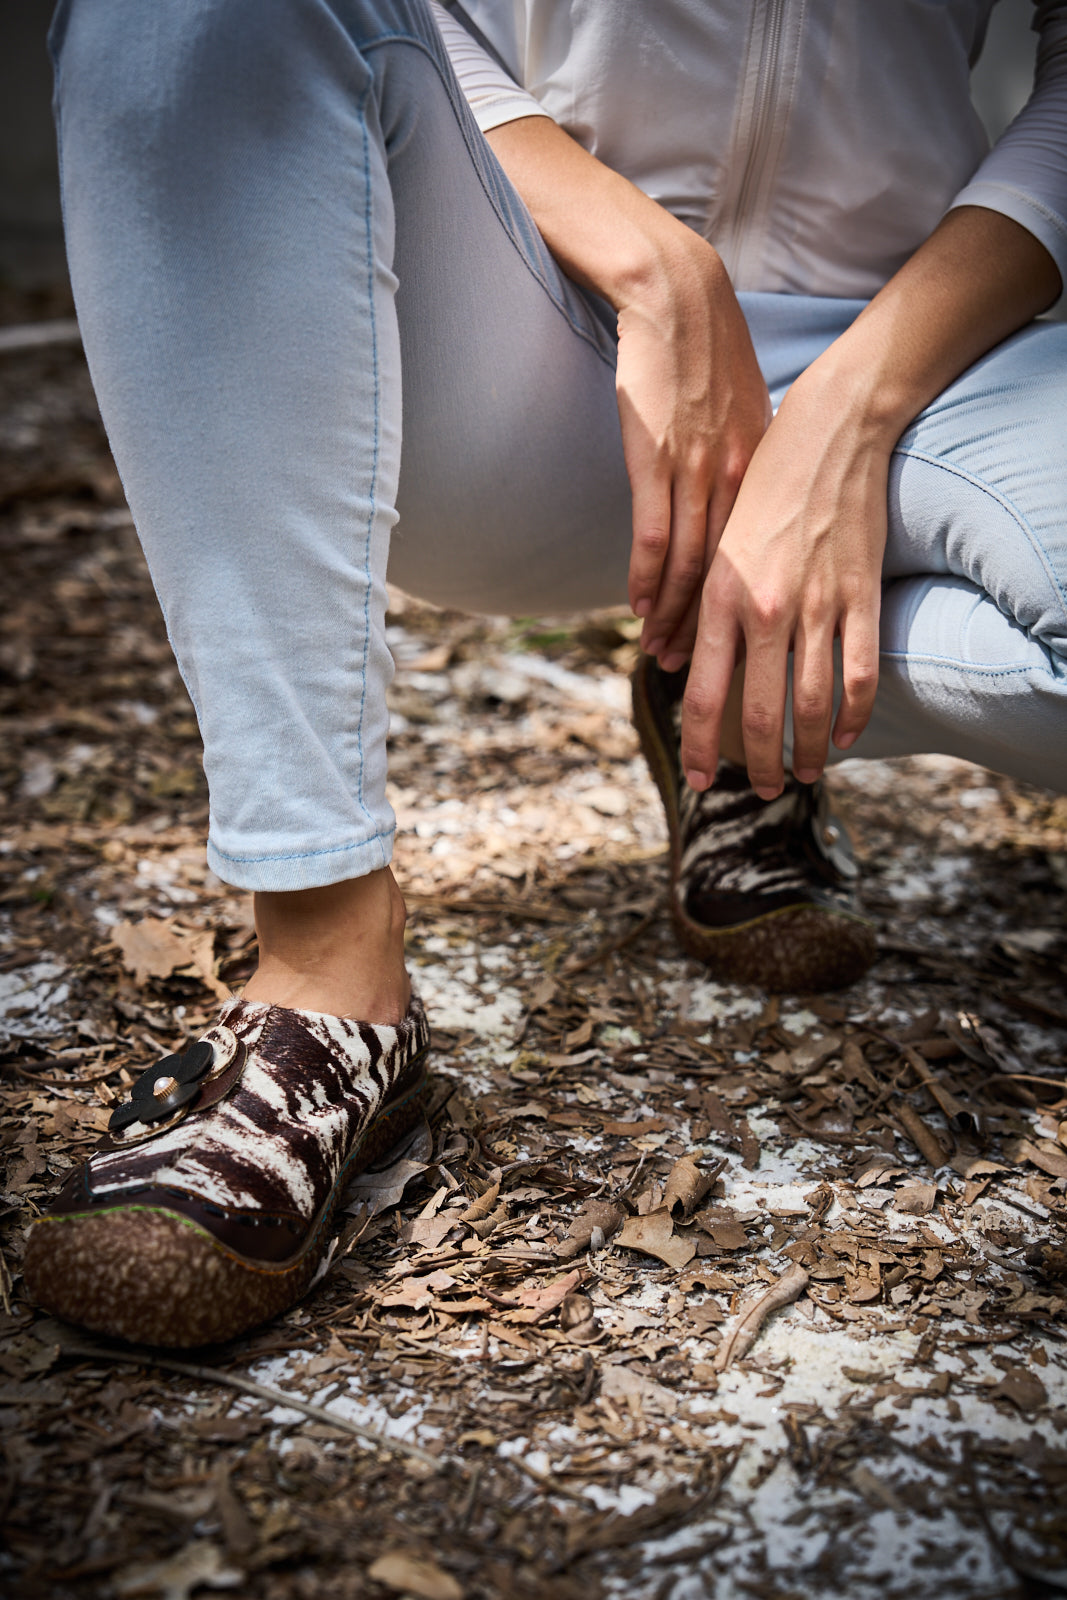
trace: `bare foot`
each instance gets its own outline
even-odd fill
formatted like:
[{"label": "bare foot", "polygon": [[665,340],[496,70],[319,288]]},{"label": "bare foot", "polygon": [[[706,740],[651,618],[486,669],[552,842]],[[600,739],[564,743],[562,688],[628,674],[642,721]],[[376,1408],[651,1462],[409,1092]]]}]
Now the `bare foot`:
[{"label": "bare foot", "polygon": [[391,870],[384,868],[362,877],[320,888],[282,893],[256,893],[254,911],[260,952],[258,969],[243,991],[246,999],[391,1025],[401,1020],[407,1009],[411,990],[404,960],[405,906]]}]

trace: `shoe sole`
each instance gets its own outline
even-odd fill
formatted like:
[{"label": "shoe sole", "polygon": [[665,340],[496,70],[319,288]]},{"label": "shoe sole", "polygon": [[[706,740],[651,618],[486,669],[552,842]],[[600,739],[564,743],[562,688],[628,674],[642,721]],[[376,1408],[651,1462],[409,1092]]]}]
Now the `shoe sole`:
[{"label": "shoe sole", "polygon": [[[336,1208],[348,1182],[398,1143],[419,1121],[426,1078],[425,1067],[415,1085],[373,1121],[350,1155],[299,1251],[282,1263],[263,1263],[231,1251],[195,1220],[160,1207],[131,1204],[37,1220],[31,1230],[22,1272],[35,1303],[65,1320],[92,1331],[138,1343],[171,1348],[186,1348],[225,1342],[291,1308],[309,1288],[324,1253]],[[425,1062],[426,1050],[411,1065]]]},{"label": "shoe sole", "polygon": [[632,677],[634,721],[641,748],[662,801],[668,822],[671,863],[671,913],[677,936],[684,949],[705,964],[714,976],[779,992],[815,992],[848,986],[868,970],[877,953],[874,925],[858,914],[805,903],[778,908],[728,928],[711,929],[689,917],[676,894],[681,858],[679,799],[673,752],[663,741],[648,689],[648,664],[642,659]]}]

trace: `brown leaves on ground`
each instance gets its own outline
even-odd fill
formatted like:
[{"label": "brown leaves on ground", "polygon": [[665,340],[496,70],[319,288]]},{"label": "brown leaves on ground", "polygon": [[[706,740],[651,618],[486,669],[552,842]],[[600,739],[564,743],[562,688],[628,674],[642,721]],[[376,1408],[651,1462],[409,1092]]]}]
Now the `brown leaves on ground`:
[{"label": "brown leaves on ground", "polygon": [[[326,1277],[302,1308],[224,1351],[205,1353],[205,1379],[74,1356],[25,1301],[17,1271],[25,1224],[92,1144],[134,1075],[208,1021],[256,959],[247,900],[211,878],[202,857],[206,807],[197,736],[76,355],[0,365],[0,466],[10,469],[0,539],[11,583],[0,656],[0,755],[7,849],[0,854],[2,1123],[6,1171],[0,1285],[0,1405],[5,1425],[7,1571],[26,1600],[197,1593],[222,1585],[269,1600],[326,1600],[351,1592],[580,1600],[623,1591],[635,1599],[735,1573],[746,1594],[778,1593],[766,1550],[822,1550],[816,1574],[789,1568],[798,1591],[844,1597],[885,1581],[859,1571],[867,1517],[890,1508],[902,1549],[913,1526],[940,1558],[909,1590],[924,1599],[966,1586],[977,1541],[985,1541],[992,1593],[1017,1594],[1009,1558],[988,1544],[982,1497],[1052,1572],[1067,1564],[1062,1324],[1067,1294],[1067,1019],[1061,901],[1067,885],[1067,802],[952,763],[869,764],[837,782],[869,867],[864,894],[882,928],[883,956],[871,979],[842,995],[781,1000],[716,984],[678,952],[664,914],[663,820],[626,715],[633,619],[515,625],[438,613],[393,595],[392,780],[400,828],[397,869],[410,895],[410,964],[435,1020],[435,1087],[413,1140],[353,1183]],[[213,1384],[210,1372],[257,1373],[317,1407],[315,1419]],[[401,1460],[358,1443],[338,1419],[417,1442],[425,1457]],[[758,1487],[775,1472],[773,1542]]]},{"label": "brown leaves on ground", "polygon": [[231,987],[219,980],[214,950],[216,933],[210,929],[188,929],[177,926],[171,921],[147,917],[136,923],[122,922],[112,932],[111,941],[121,953],[123,964],[139,986],[144,986],[149,979],[185,975],[197,977],[217,998],[228,999]]}]

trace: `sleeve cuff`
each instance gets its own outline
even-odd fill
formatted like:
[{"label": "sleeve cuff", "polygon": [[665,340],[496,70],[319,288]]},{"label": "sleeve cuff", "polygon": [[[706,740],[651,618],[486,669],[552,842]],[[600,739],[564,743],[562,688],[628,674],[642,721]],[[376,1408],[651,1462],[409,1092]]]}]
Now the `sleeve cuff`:
[{"label": "sleeve cuff", "polygon": [[1032,197],[1010,186],[994,182],[979,180],[970,184],[956,196],[950,209],[966,206],[976,206],[996,211],[1014,220],[1036,237],[1050,253],[1060,272],[1062,291],[1067,291],[1067,221]]},{"label": "sleeve cuff", "polygon": [[480,130],[483,134],[506,123],[533,116],[541,116],[553,120],[532,96],[517,89],[512,93],[496,95],[486,99],[479,99],[471,105],[471,109]]}]

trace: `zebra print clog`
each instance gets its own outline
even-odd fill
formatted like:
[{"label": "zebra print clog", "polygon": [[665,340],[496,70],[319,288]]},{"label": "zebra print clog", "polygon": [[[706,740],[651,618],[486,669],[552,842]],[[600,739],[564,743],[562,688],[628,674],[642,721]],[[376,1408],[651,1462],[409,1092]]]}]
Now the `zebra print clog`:
[{"label": "zebra print clog", "polygon": [[824,786],[788,781],[780,797],[765,803],[754,792],[743,769],[721,760],[713,786],[699,795],[685,782],[680,763],[681,705],[688,669],[667,675],[650,656],[642,656],[632,679],[634,718],[643,751],[665,807],[671,846],[672,915],[680,942],[717,976],[775,991],[808,992],[845,986],[867,971],[876,953],[874,927],[857,912],[854,890],[858,872],[844,825],[831,816]]},{"label": "zebra print clog", "polygon": [[36,1303],[67,1320],[106,1334],[152,1345],[186,1347],[227,1340],[290,1307],[309,1287],[326,1246],[334,1209],[348,1179],[392,1146],[418,1119],[430,1037],[423,1008],[416,997],[397,1026],[376,1025],[234,998],[223,1007],[218,1024],[188,1050],[149,1069],[114,1115],[108,1140],[66,1184],[49,1210],[31,1226],[24,1268],[25,1282]]}]

